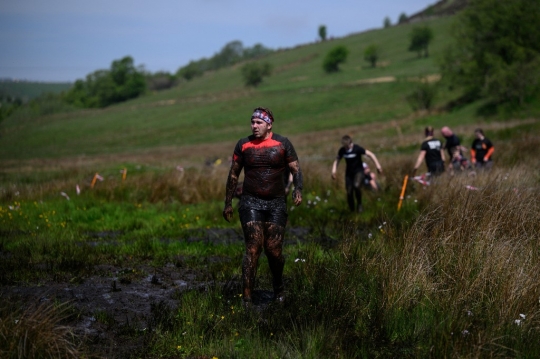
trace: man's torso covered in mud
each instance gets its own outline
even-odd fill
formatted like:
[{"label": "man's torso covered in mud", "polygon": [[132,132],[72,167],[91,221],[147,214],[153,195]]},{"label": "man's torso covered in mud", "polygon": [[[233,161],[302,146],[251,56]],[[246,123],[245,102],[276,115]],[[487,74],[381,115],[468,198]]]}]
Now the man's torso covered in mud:
[{"label": "man's torso covered in mud", "polygon": [[246,195],[267,200],[285,197],[285,184],[283,178],[285,170],[290,163],[298,160],[297,155],[290,141],[285,137],[273,133],[266,140],[256,139],[253,135],[239,140],[235,148],[233,159],[241,165],[244,169],[243,195]]}]

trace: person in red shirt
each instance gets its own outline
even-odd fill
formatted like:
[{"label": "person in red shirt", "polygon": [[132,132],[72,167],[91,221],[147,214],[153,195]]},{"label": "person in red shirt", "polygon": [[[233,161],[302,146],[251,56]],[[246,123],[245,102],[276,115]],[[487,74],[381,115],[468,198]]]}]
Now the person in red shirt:
[{"label": "person in red shirt", "polygon": [[284,179],[284,174],[288,168],[293,177],[294,189],[292,193],[293,202],[297,207],[302,201],[303,180],[297,155],[293,146],[287,138],[272,132],[274,120],[273,114],[269,108],[257,107],[251,117],[251,127],[252,135],[239,140],[234,150],[230,172],[227,180],[225,202],[223,213],[225,220],[230,221],[233,215],[232,199],[235,194],[240,173],[244,168],[244,178],[241,198],[238,210],[244,235],[246,249],[242,265],[243,297],[244,305],[248,307],[251,305],[258,260],[263,249],[267,257],[273,280],[274,298],[281,302],[285,299],[283,280],[284,259],[282,252],[285,228],[287,221],[286,186]]}]

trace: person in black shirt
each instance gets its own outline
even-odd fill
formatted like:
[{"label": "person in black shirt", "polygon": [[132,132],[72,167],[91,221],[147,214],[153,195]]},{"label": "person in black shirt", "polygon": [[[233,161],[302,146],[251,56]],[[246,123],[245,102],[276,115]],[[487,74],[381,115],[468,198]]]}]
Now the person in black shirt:
[{"label": "person in black shirt", "polygon": [[468,161],[464,154],[468,151],[466,147],[462,146],[459,138],[453,132],[447,125],[441,128],[441,133],[445,139],[445,142],[442,148],[447,150],[449,157],[449,161],[450,163],[449,168],[453,173],[462,171],[468,168]]},{"label": "person in black shirt", "polygon": [[486,138],[482,129],[479,128],[475,130],[475,134],[476,138],[473,142],[471,148],[471,160],[473,164],[476,168],[485,169],[490,169],[493,163],[491,157],[495,149],[491,141],[487,138]]},{"label": "person in black shirt", "polygon": [[436,176],[444,172],[444,166],[445,156],[442,147],[441,141],[433,137],[434,131],[433,127],[429,126],[425,128],[425,138],[421,145],[420,152],[413,170],[413,174],[415,173],[422,163],[425,158],[426,165],[431,176]]},{"label": "person in black shirt", "polygon": [[[352,212],[356,211],[360,213],[363,209],[362,204],[361,189],[364,177],[364,171],[362,155],[366,155],[375,163],[378,173],[382,173],[382,169],[375,155],[371,152],[353,143],[351,137],[347,135],[342,137],[342,146],[339,150],[336,158],[333,163],[332,170],[332,179],[336,179],[337,166],[342,158],[345,158],[346,163],[345,184],[346,186],[347,200],[349,208]],[[356,199],[356,207],[355,204],[355,197]]]},{"label": "person in black shirt", "polygon": [[294,189],[292,195],[294,204],[298,206],[302,201],[302,191],[303,183],[302,176],[297,155],[294,148],[288,139],[272,132],[274,118],[272,112],[268,108],[258,107],[254,111],[251,117],[251,125],[252,135],[239,140],[234,150],[231,167],[227,181],[225,203],[223,214],[225,220],[230,221],[233,215],[232,199],[236,190],[240,173],[244,168],[244,178],[241,198],[238,211],[244,234],[246,249],[242,265],[243,295],[244,306],[249,307],[252,302],[252,295],[259,256],[263,249],[267,257],[273,280],[274,298],[279,301],[284,301],[283,271],[284,267],[284,259],[282,252],[285,228],[287,221],[286,186],[284,179],[284,172],[288,168],[293,175]]}]

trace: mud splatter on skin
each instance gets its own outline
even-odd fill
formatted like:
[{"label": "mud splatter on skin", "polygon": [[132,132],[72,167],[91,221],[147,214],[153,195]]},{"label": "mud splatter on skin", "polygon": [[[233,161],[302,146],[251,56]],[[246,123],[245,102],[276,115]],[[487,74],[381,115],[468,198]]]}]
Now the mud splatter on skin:
[{"label": "mud splatter on skin", "polygon": [[285,260],[282,254],[285,227],[272,223],[265,223],[256,221],[252,221],[242,225],[244,233],[246,246],[246,251],[244,256],[242,265],[243,291],[244,300],[250,300],[253,290],[257,270],[258,260],[263,249],[268,259],[269,266],[273,277],[273,289],[276,294],[283,292],[283,282],[282,278]]}]

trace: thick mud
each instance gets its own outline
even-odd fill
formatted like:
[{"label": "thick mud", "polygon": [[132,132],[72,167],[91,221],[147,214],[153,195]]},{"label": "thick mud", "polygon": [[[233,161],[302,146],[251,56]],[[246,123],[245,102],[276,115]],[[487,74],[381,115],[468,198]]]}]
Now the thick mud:
[{"label": "thick mud", "polygon": [[[118,358],[145,357],[144,351],[151,337],[150,333],[161,320],[160,316],[176,308],[183,292],[191,290],[205,290],[211,286],[216,286],[237,292],[241,292],[240,261],[238,265],[239,276],[228,283],[217,283],[212,280],[212,274],[202,269],[192,269],[184,263],[190,259],[179,256],[159,269],[144,263],[130,268],[104,264],[95,266],[90,275],[65,281],[58,279],[22,285],[0,287],[0,301],[19,302],[29,305],[39,303],[69,303],[75,314],[70,316],[67,322],[62,324],[72,327],[74,332],[79,338],[83,338],[86,348],[97,357]],[[211,243],[229,243],[243,241],[243,233],[232,229],[210,229],[203,231],[197,231],[187,240],[191,242],[200,241]],[[308,228],[292,228],[287,231],[286,246],[303,240],[310,233]],[[273,299],[273,291],[257,290],[253,292],[253,304],[261,309]],[[94,233],[95,237],[108,241],[110,245],[116,245],[116,233]],[[219,257],[209,257],[202,260],[206,263],[231,259]]]}]

